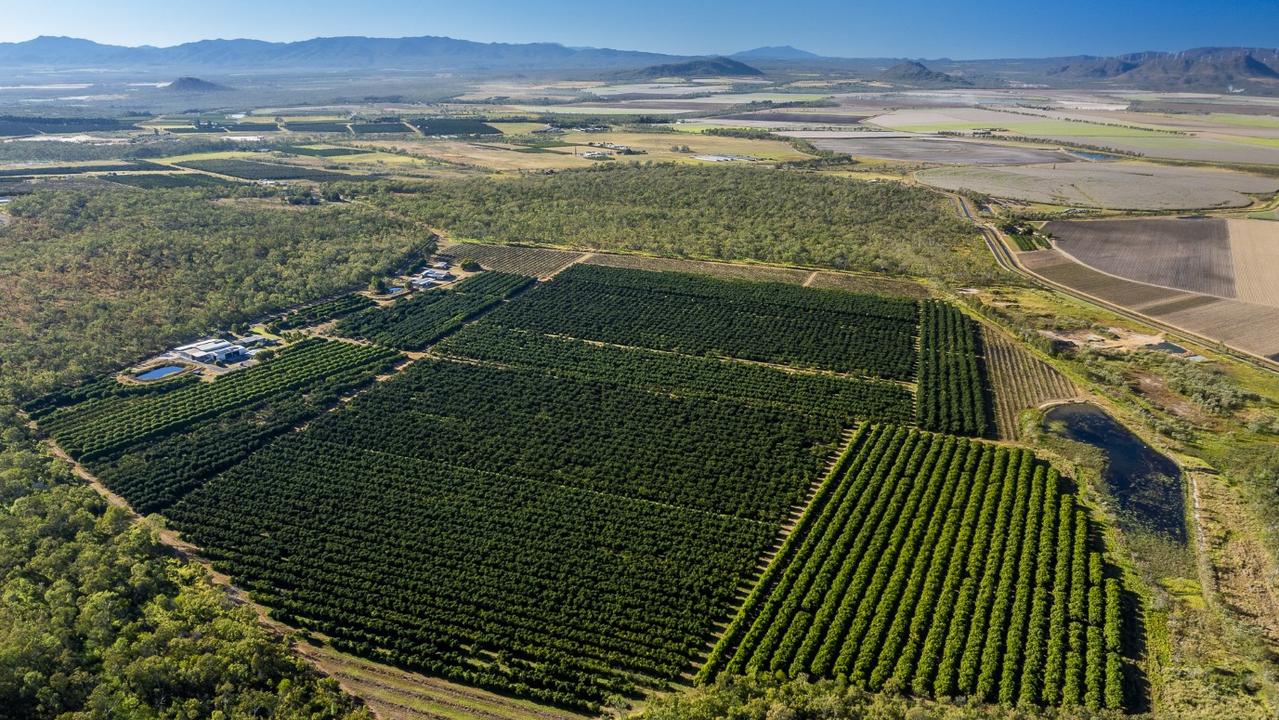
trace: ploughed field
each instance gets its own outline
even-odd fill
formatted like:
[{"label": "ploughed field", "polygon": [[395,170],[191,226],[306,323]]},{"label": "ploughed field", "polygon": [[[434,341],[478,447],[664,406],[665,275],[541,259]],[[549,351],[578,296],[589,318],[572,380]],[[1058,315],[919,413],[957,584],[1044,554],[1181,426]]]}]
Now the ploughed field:
[{"label": "ploughed field", "polygon": [[1279,273],[1279,225],[1265,220],[1198,218],[1194,219],[1133,219],[1098,221],[1053,221],[1044,228],[1054,236],[1056,247],[1086,265],[1119,277],[1181,290],[1279,307],[1279,290],[1273,280]]},{"label": "ploughed field", "polygon": [[[952,304],[800,286],[577,264],[546,281],[493,271],[381,307],[343,298],[285,314],[290,324],[328,327],[361,340],[308,339],[280,349],[275,357],[206,383],[187,375],[146,385],[122,385],[108,378],[50,395],[26,406],[44,431],[140,511],[158,511],[277,617],[368,660],[585,713],[628,702],[699,672],[700,680],[744,668],[845,675],[866,688],[896,687],[926,695],[976,694],[993,701],[1121,707],[1126,689],[1117,582],[1101,560],[1099,538],[1057,474],[1030,454],[956,436],[990,434],[990,401],[978,326]],[[937,655],[928,677],[902,669]],[[950,619],[924,620],[933,606],[954,612]],[[708,658],[718,630],[736,616]]]},{"label": "ploughed field", "polygon": [[1070,399],[1080,394],[1071,381],[1045,362],[1040,360],[1000,332],[984,326],[982,334],[986,362],[994,397],[996,424],[1001,438],[1016,440],[1020,436],[1019,415],[1021,411],[1039,406],[1050,401]]},{"label": "ploughed field", "polygon": [[1019,253],[1019,260],[1032,271],[1052,281],[1188,331],[1262,357],[1279,360],[1279,292],[1273,279],[1279,276],[1279,226],[1269,221],[1247,219],[1129,219],[1094,221],[1054,221],[1045,226],[1054,237],[1054,249]]}]

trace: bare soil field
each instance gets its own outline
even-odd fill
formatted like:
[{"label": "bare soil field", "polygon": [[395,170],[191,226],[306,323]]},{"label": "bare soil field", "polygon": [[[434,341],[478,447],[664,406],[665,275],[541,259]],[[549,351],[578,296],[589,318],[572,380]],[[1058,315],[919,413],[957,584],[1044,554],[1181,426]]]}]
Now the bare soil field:
[{"label": "bare soil field", "polygon": [[1154,314],[1157,319],[1220,341],[1232,346],[1279,361],[1279,307],[1272,307],[1224,299],[1215,302]]},{"label": "bare soil field", "polygon": [[1018,200],[1058,205],[1127,210],[1182,210],[1249,206],[1253,201],[1249,194],[1267,194],[1279,191],[1279,179],[1225,170],[1119,162],[1073,162],[1069,163],[1000,167],[959,167],[937,168],[921,171],[915,175],[922,183],[949,190],[966,189]]},{"label": "bare soil field", "polygon": [[982,335],[987,366],[994,391],[996,410],[996,424],[1000,438],[1015,440],[1021,435],[1017,417],[1021,411],[1039,406],[1050,401],[1071,399],[1079,395],[1079,391],[1069,379],[1019,346],[1002,333],[982,324]]},{"label": "bare soil field", "polygon": [[1229,219],[1228,223],[1231,252],[1233,257],[1236,298],[1243,301],[1279,307],[1279,222],[1249,219]]},{"label": "bare soil field", "polygon": [[516,273],[538,277],[549,277],[585,257],[584,253],[546,248],[505,245],[493,245],[474,243],[458,243],[446,246],[442,251],[452,254],[459,259],[472,259],[478,262],[486,269],[502,272]]},{"label": "bare soil field", "polygon": [[595,161],[569,154],[522,152],[518,146],[506,145],[496,142],[473,143],[457,140],[442,141],[425,141],[404,145],[414,154],[458,164],[469,165],[497,171],[540,169],[559,169],[591,166]]},{"label": "bare soil field", "polygon": [[1112,119],[1108,112],[1094,112],[1086,114],[1020,109],[1016,113],[972,107],[938,107],[901,109],[871,118],[866,122],[891,129],[917,132],[968,131],[979,128],[993,128],[1024,136],[1107,147],[1152,157],[1208,162],[1255,164],[1279,164],[1279,143],[1268,142],[1268,138],[1244,137],[1242,133],[1219,132],[1214,129],[1181,134],[1161,132],[1156,119],[1139,122],[1118,114]]},{"label": "bare soil field", "polygon": [[1132,308],[1188,298],[1191,294],[1116,278],[1080,264],[1056,250],[1042,250],[1031,253],[1020,254],[1018,258],[1028,268],[1049,279],[1110,302]]},{"label": "bare soil field", "polygon": [[1279,307],[1275,307],[1174,290],[1111,276],[1076,262],[1055,249],[1019,254],[1018,258],[1029,269],[1048,279],[1118,306],[1124,307],[1173,326],[1252,354],[1279,361]]},{"label": "bare soil field", "polygon": [[1236,298],[1235,277],[1230,238],[1226,219],[1135,219],[1092,221],[1052,221],[1044,227],[1053,237],[1057,248],[1085,265],[1127,279],[1225,298]]},{"label": "bare soil field", "polygon": [[1073,159],[1057,151],[1019,147],[1015,147],[961,140],[922,137],[900,138],[880,138],[870,136],[864,137],[837,139],[825,138],[811,140],[819,149],[857,156],[864,156],[895,160],[963,165],[1017,165],[1033,163],[1068,162]]},{"label": "bare soil field", "polygon": [[757,265],[751,265],[656,257],[599,253],[588,256],[582,262],[601,266],[660,271],[695,273],[725,278],[803,284],[813,273],[805,270]]}]

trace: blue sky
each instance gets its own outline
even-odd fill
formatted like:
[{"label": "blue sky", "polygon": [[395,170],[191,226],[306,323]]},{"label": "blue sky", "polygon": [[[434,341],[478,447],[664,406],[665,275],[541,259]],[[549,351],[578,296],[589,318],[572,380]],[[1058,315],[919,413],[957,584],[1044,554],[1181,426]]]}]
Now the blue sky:
[{"label": "blue sky", "polygon": [[336,35],[406,36],[443,35],[479,41],[522,42],[542,41],[687,54],[727,53],[762,45],[789,44],[826,55],[852,57],[989,58],[1118,53],[1147,50],[1173,50],[1212,45],[1279,46],[1279,0],[1061,0],[1057,2],[974,0],[903,0],[867,3],[850,0],[623,0],[227,0],[194,3],[187,0],[0,0],[0,41],[19,41],[43,34],[83,37],[107,43],[169,45],[198,39],[242,37],[281,41]]}]

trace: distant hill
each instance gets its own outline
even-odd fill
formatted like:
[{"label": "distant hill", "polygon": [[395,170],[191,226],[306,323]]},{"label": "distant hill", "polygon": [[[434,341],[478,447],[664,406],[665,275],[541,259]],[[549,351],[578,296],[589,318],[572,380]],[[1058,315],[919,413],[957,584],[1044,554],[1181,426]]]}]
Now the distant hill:
[{"label": "distant hill", "polygon": [[712,57],[681,62],[654,65],[623,73],[626,77],[635,78],[684,77],[743,77],[764,75],[763,71],[739,61],[725,57]]},{"label": "distant hill", "polygon": [[754,60],[806,60],[821,59],[820,55],[787,45],[782,46],[765,46],[735,53],[730,58],[747,61]]},{"label": "distant hill", "polygon": [[232,89],[226,86],[203,80],[199,78],[186,76],[188,77],[180,77],[165,87],[166,91],[181,93],[206,93],[228,91]]},{"label": "distant hill", "polygon": [[1243,89],[1247,88],[1272,89],[1279,86],[1279,51],[1268,49],[1244,48],[1199,48],[1175,53],[1151,52],[1112,57],[1080,58],[1052,70],[1048,73],[1056,79],[1097,79],[1157,89],[1194,89],[1223,91],[1229,88]]},{"label": "distant hill", "polygon": [[965,79],[950,75],[946,73],[932,70],[917,61],[905,61],[889,68],[881,74],[881,79],[896,83],[932,85],[971,86],[971,82]]}]

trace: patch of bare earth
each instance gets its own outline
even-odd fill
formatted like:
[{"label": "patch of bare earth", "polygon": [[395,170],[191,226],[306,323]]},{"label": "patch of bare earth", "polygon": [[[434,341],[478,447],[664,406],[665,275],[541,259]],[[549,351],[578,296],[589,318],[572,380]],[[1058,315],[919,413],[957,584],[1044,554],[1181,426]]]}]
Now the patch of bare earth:
[{"label": "patch of bare earth", "polygon": [[1184,397],[1169,388],[1166,379],[1156,374],[1139,370],[1133,370],[1129,377],[1132,389],[1163,409],[1200,427],[1211,427],[1217,424],[1211,415]]}]

